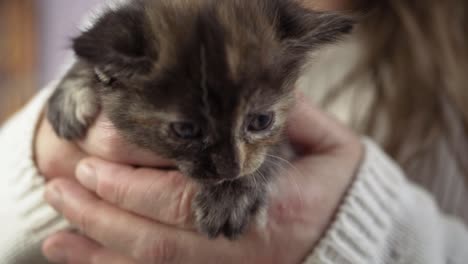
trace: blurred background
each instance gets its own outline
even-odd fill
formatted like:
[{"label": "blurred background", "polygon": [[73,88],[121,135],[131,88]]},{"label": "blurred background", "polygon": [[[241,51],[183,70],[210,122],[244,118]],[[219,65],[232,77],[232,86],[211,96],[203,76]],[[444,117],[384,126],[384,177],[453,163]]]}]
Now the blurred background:
[{"label": "blurred background", "polygon": [[48,82],[53,79],[63,64],[69,52],[71,38],[77,34],[79,24],[84,15],[94,6],[104,0],[0,0],[0,121],[23,105],[34,93]]}]

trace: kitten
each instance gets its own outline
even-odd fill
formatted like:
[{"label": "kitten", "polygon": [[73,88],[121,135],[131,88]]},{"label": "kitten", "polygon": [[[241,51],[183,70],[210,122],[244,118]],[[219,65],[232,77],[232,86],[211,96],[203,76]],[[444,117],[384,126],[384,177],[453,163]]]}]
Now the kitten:
[{"label": "kitten", "polygon": [[141,0],[128,2],[107,12],[90,28],[73,40],[73,48],[78,60],[61,82],[49,102],[47,116],[59,136],[69,140],[82,138],[100,110],[104,111],[124,138],[132,143],[175,161],[179,170],[199,183],[201,188],[193,203],[196,222],[200,231],[212,238],[222,235],[231,239],[238,237],[262,208],[266,206],[267,186],[272,177],[270,155],[284,156],[282,134],[288,110],[293,102],[293,89],[308,53],[350,31],[353,24],[349,17],[336,14],[306,11],[293,1],[279,0]]}]

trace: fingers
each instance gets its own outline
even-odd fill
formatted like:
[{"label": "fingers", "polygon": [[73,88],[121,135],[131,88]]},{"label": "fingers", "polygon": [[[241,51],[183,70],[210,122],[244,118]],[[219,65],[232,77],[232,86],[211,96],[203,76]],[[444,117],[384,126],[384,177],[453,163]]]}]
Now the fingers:
[{"label": "fingers", "polygon": [[121,208],[157,221],[166,224],[183,228],[193,228],[191,216],[191,203],[193,196],[196,192],[196,186],[185,177],[176,171],[168,171],[148,169],[138,169],[131,167],[112,163],[93,158],[89,158],[81,162],[77,169],[77,178],[84,186],[96,194],[104,200]]},{"label": "fingers", "polygon": [[136,262],[128,258],[113,252],[82,236],[67,232],[61,232],[48,238],[43,245],[42,250],[47,259],[55,263],[80,264],[136,264]]},{"label": "fingers", "polygon": [[124,139],[113,125],[105,116],[101,114],[98,117],[94,125],[89,128],[87,136],[85,140],[79,142],[80,147],[87,153],[93,156],[118,163],[149,167],[171,167],[173,163],[158,156],[154,153],[140,148],[130,143]]},{"label": "fingers", "polygon": [[[290,141],[300,154],[293,164],[297,168],[291,172],[294,176],[295,180],[300,181],[299,186],[307,186],[307,191],[303,194],[313,196],[320,195],[322,189],[327,190],[332,190],[336,187],[340,189],[345,189],[351,178],[358,167],[359,162],[362,158],[364,150],[360,140],[352,131],[307,101],[305,97],[301,96],[292,110],[288,120],[287,130]],[[343,182],[343,186],[339,184]]]},{"label": "fingers", "polygon": [[73,179],[75,174],[75,169],[79,160],[83,159],[85,155],[75,144],[61,139],[57,137],[50,124],[45,118],[40,123],[35,141],[35,159],[40,173],[50,180],[51,179],[62,177]]},{"label": "fingers", "polygon": [[124,164],[129,164],[141,166],[160,167],[171,167],[173,163],[160,157],[153,153],[134,146],[123,139],[107,119],[101,115],[95,124],[89,129],[86,139],[77,143],[64,140],[57,136],[47,119],[43,118],[40,123],[35,141],[35,160],[38,166],[39,172],[48,179],[60,178],[63,177],[73,179],[77,162],[87,156],[96,156],[108,160]]},{"label": "fingers", "polygon": [[287,126],[287,132],[291,142],[302,154],[307,154],[327,151],[350,140],[351,138],[355,139],[355,137],[351,131],[343,126],[337,121],[320,110],[311,104],[304,97],[298,98],[298,99],[289,116]]},{"label": "fingers", "polygon": [[70,181],[59,179],[49,184],[46,193],[46,199],[51,205],[68,219],[73,226],[75,226],[86,235],[106,247],[143,263],[189,263],[190,255],[190,251],[183,254],[177,251],[179,248],[190,249],[196,249],[200,243],[195,234],[187,231],[176,230],[153,221],[128,213],[110,205],[98,199],[90,193],[83,189],[77,184]]}]

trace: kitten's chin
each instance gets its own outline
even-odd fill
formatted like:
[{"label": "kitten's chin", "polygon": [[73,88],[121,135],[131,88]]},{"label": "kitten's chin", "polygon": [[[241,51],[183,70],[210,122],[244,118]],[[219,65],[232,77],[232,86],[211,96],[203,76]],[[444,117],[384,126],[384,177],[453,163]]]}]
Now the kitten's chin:
[{"label": "kitten's chin", "polygon": [[196,181],[203,185],[214,186],[215,186],[230,182],[234,182],[241,179],[243,177],[239,176],[238,177],[230,179],[206,179],[194,178],[195,180]]},{"label": "kitten's chin", "polygon": [[183,175],[185,175],[196,182],[202,185],[210,186],[214,186],[222,184],[226,182],[230,182],[235,181],[241,178],[241,176],[240,176],[233,178],[227,178],[215,177],[212,175],[211,177],[207,175],[195,176],[196,174],[190,169],[184,168],[180,166],[179,165],[179,170],[181,171]]},{"label": "kitten's chin", "polygon": [[193,164],[180,162],[177,167],[182,173],[201,185],[212,186],[220,185],[224,183],[234,182],[252,177],[256,177],[258,175],[259,171],[266,161],[266,157],[260,157],[255,160],[255,162],[251,162],[248,166],[244,168],[238,176],[234,177],[222,177],[214,172],[214,174],[206,171],[203,173],[196,173],[200,171],[200,170],[193,168],[192,165]]}]

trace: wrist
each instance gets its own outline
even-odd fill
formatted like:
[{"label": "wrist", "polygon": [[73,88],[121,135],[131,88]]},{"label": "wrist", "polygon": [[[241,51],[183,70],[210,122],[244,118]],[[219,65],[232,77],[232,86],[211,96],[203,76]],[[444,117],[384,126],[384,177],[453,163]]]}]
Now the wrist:
[{"label": "wrist", "polygon": [[[326,235],[331,226],[339,216],[342,206],[345,202],[355,182],[364,159],[364,146],[358,138],[350,138],[332,150],[327,150],[327,154],[312,154],[301,162],[294,163],[294,165],[302,175],[294,175],[277,179],[281,188],[289,191],[278,190],[270,207],[270,225],[274,225],[272,230],[281,233],[277,237],[288,237],[288,243],[283,245],[282,252],[286,252],[290,258],[279,263],[299,263],[305,259]],[[294,256],[299,258],[291,258]]]},{"label": "wrist", "polygon": [[385,242],[390,234],[394,232],[394,222],[400,213],[401,197],[399,193],[402,189],[404,180],[403,174],[396,164],[383,153],[375,144],[368,140],[364,140],[366,148],[366,153],[355,180],[339,208],[336,217],[313,252],[304,263],[326,263],[330,262],[357,263],[381,263],[381,258],[385,253]]}]

